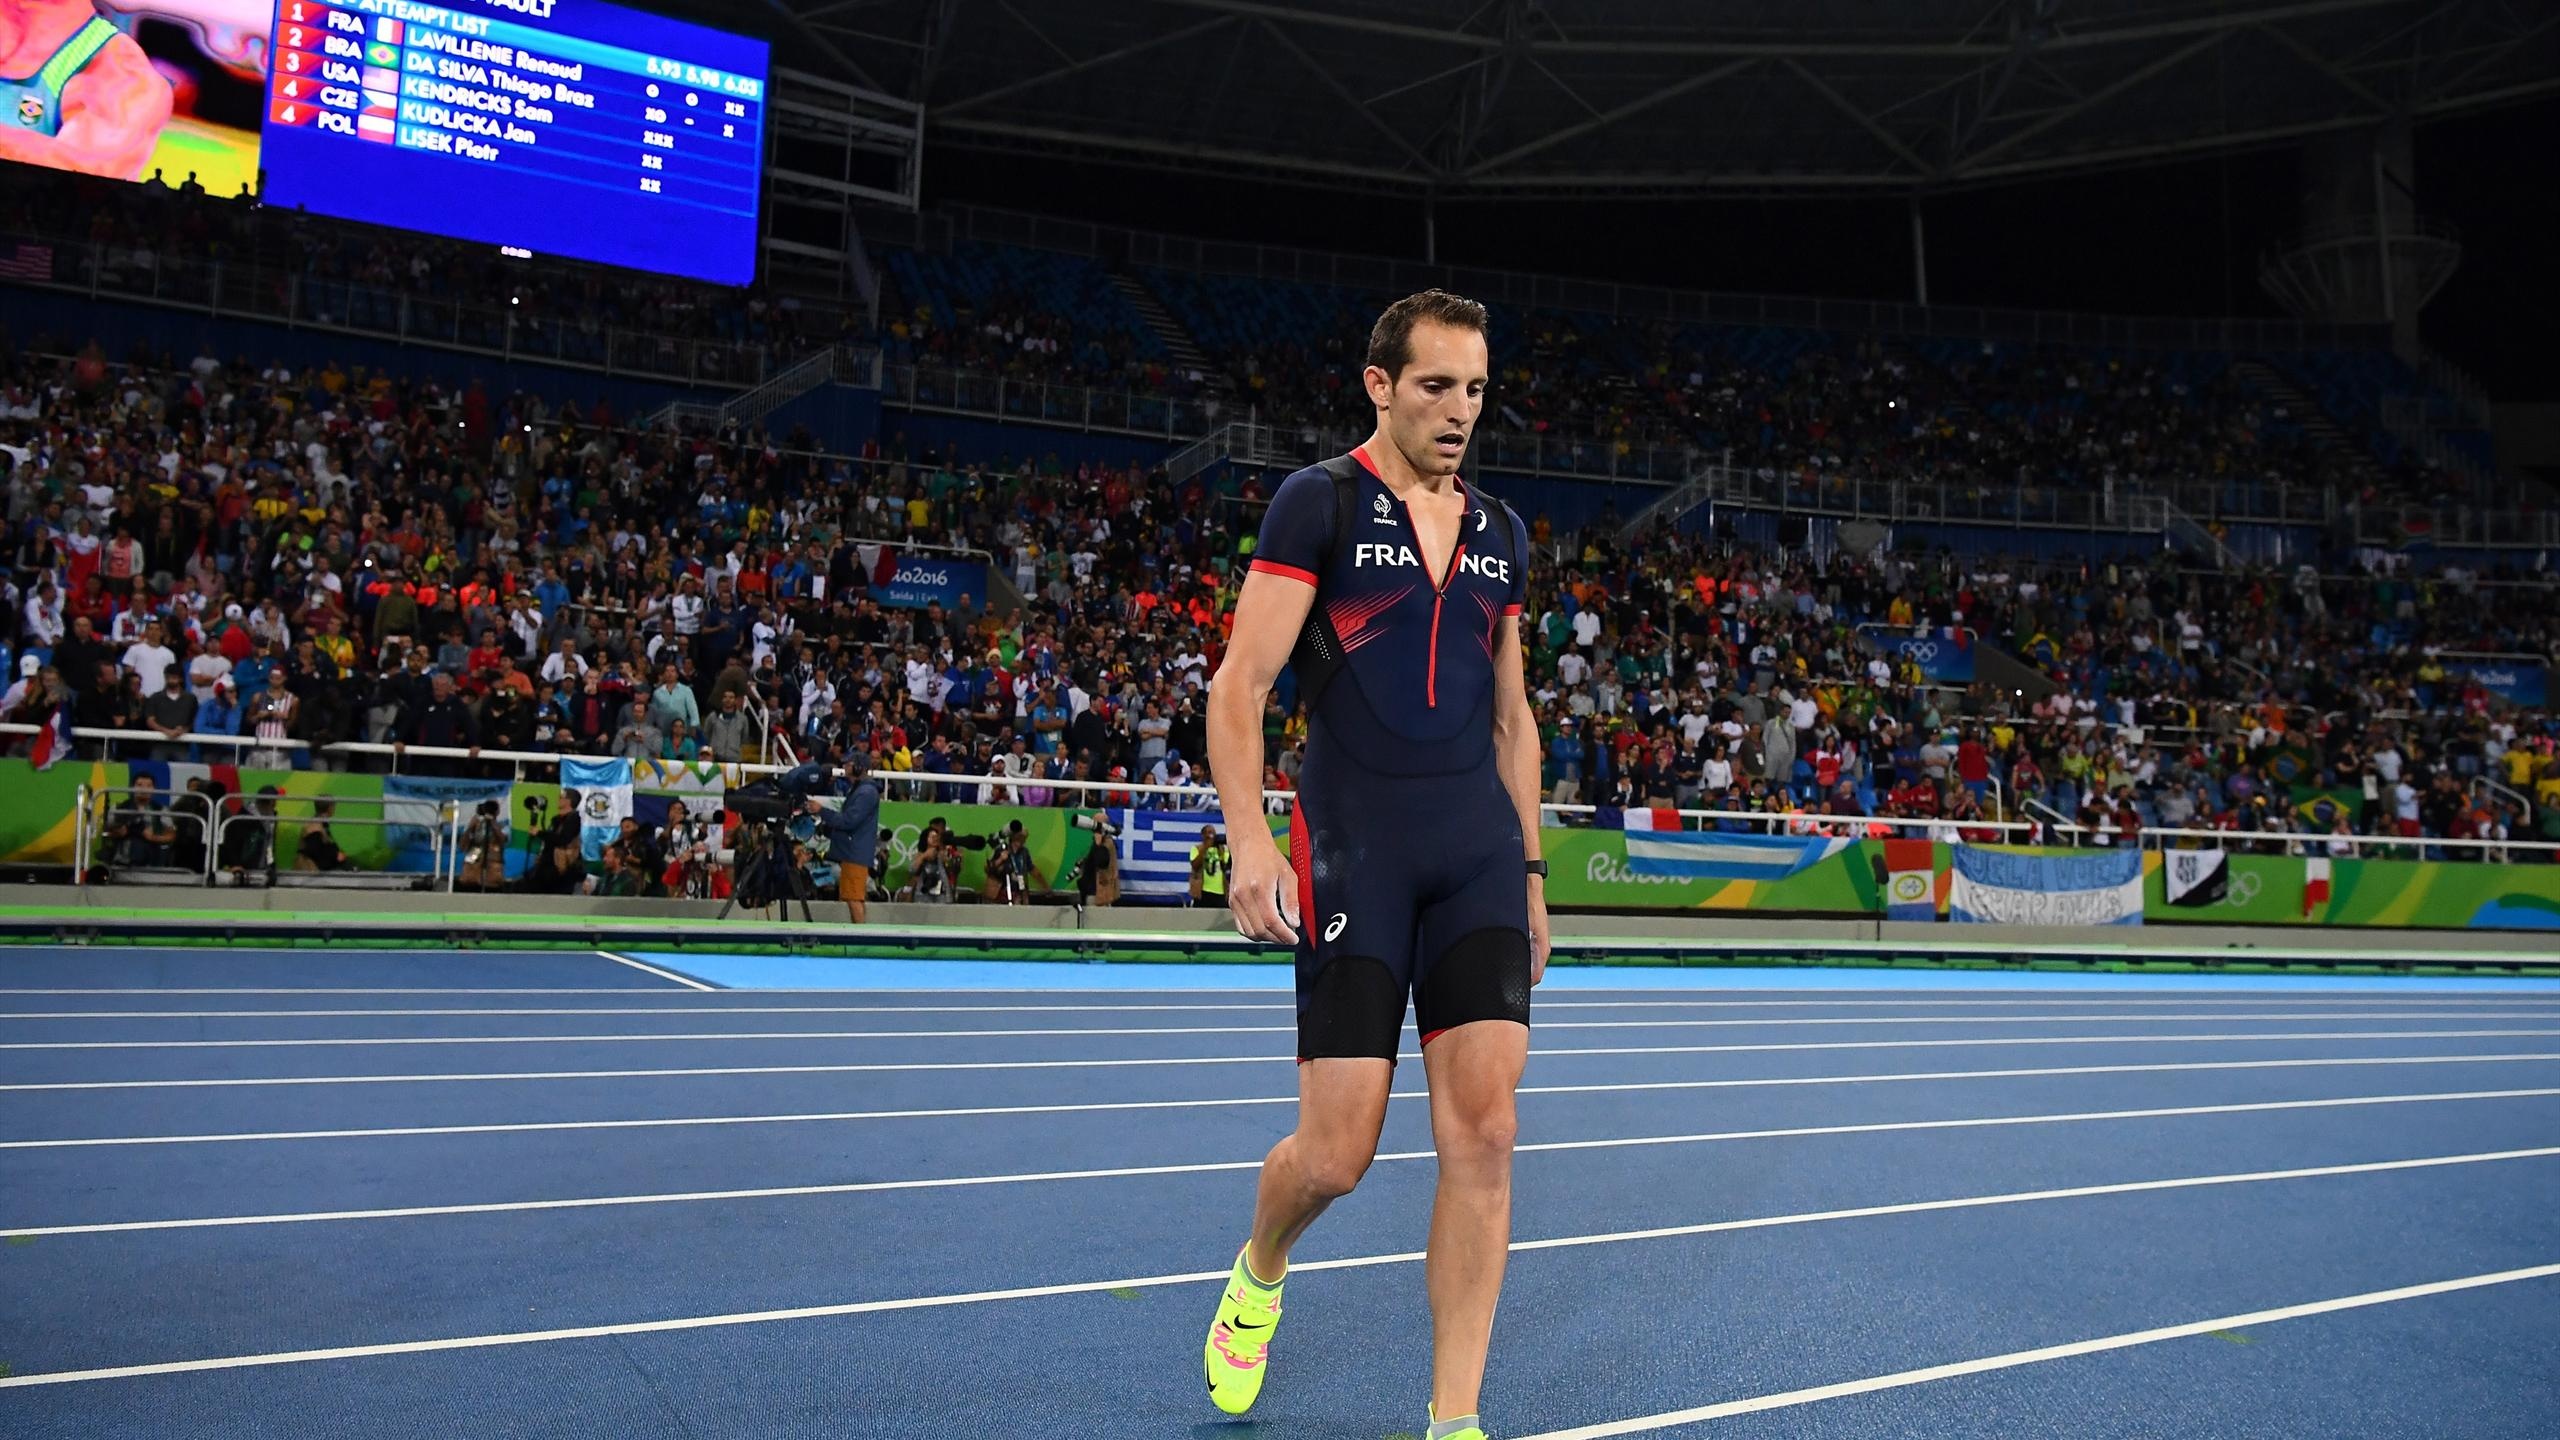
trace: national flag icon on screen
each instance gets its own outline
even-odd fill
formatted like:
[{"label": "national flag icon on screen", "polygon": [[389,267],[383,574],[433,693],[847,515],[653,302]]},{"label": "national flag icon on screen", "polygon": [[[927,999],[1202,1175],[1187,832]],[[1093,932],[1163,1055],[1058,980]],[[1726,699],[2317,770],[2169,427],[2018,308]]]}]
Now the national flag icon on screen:
[{"label": "national flag icon on screen", "polygon": [[372,103],[375,97],[368,95],[368,102],[359,115],[357,121],[359,138],[378,143],[395,143],[396,134],[395,107],[392,103]]},{"label": "national flag icon on screen", "polygon": [[375,24],[375,33],[373,38],[378,41],[398,45],[404,42],[404,21],[388,18],[377,18]]},{"label": "national flag icon on screen", "polygon": [[400,88],[399,73],[391,68],[368,66],[362,70],[360,81],[363,88],[370,92],[395,92]]},{"label": "national flag icon on screen", "polygon": [[377,42],[366,45],[364,59],[367,66],[396,67],[401,64],[401,47],[396,44]]}]

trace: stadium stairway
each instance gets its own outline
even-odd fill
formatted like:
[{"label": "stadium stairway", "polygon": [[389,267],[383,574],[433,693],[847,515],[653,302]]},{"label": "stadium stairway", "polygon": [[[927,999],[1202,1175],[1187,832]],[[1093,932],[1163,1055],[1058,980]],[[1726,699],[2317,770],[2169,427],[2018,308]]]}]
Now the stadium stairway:
[{"label": "stadium stairway", "polygon": [[2346,473],[2362,486],[2382,480],[2383,471],[2370,446],[2349,432],[2313,395],[2275,366],[2254,358],[2235,358],[2232,373],[2263,397],[2282,405],[2323,454],[2338,461]]},{"label": "stadium stairway", "polygon": [[2030,705],[2055,692],[2059,687],[2053,679],[2038,667],[1985,638],[1977,637],[1975,652],[1975,678],[1977,683],[1991,687],[1994,692],[2008,688],[2021,706]]},{"label": "stadium stairway", "polygon": [[1205,376],[1214,376],[1218,373],[1188,330],[1143,281],[1123,271],[1113,271],[1109,277],[1162,343],[1168,354],[1179,368]]}]

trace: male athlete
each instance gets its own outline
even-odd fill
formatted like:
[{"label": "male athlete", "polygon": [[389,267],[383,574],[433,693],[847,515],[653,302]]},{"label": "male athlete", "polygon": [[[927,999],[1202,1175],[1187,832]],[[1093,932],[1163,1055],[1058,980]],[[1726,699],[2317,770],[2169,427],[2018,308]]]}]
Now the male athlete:
[{"label": "male athlete", "polygon": [[137,181],[173,109],[173,92],[136,43],[100,14],[92,0],[0,0],[0,159]]},{"label": "male athlete", "polygon": [[[1434,1333],[1428,1440],[1484,1440],[1476,1408],[1508,1245],[1514,1097],[1527,1055],[1530,988],[1542,977],[1548,938],[1538,846],[1539,760],[1518,632],[1529,552],[1525,528],[1507,505],[1469,490],[1456,476],[1489,379],[1485,310],[1477,303],[1435,289],[1396,302],[1374,325],[1363,376],[1377,428],[1353,453],[1291,475],[1273,497],[1238,605],[1229,649],[1211,690],[1207,744],[1233,849],[1229,901],[1241,934],[1296,948],[1301,1107],[1297,1131],[1272,1149],[1261,1171],[1254,1220],[1214,1319],[1203,1357],[1213,1403],[1242,1414],[1258,1396],[1291,1248],[1330,1203],[1351,1191],[1376,1153],[1409,995],[1419,1030],[1440,1168],[1425,1269]],[[1285,862],[1262,816],[1262,713],[1282,665],[1294,664],[1312,720]]]}]

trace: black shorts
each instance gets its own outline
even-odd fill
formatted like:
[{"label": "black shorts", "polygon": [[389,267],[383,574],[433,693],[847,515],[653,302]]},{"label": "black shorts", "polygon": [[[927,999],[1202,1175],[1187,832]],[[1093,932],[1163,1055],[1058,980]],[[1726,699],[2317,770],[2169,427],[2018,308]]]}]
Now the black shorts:
[{"label": "black shorts", "polygon": [[1301,936],[1295,957],[1300,1060],[1345,1057],[1396,1058],[1408,995],[1423,1045],[1455,1026],[1485,1020],[1529,1021],[1530,961],[1524,843],[1517,811],[1491,766],[1451,775],[1407,777],[1372,773],[1332,755],[1309,753],[1293,807],[1289,850],[1297,878]]}]

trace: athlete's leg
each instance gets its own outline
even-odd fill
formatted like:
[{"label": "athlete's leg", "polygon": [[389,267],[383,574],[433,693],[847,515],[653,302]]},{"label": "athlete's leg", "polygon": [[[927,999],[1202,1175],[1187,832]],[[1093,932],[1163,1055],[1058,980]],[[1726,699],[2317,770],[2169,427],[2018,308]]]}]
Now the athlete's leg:
[{"label": "athlete's leg", "polygon": [[1368,1058],[1318,1058],[1299,1066],[1301,1103],[1298,1129],[1271,1149],[1260,1173],[1253,1230],[1245,1256],[1252,1274],[1269,1282],[1283,1279],[1289,1250],[1331,1203],[1352,1191],[1373,1159],[1386,1113],[1393,1071],[1391,1061]]},{"label": "athlete's leg", "polygon": [[1528,1026],[1504,1019],[1462,1024],[1442,1032],[1424,1051],[1439,1172],[1427,1251],[1426,1282],[1433,1323],[1432,1413],[1443,1418],[1475,1414],[1509,1243],[1512,1157],[1517,1128],[1514,1098],[1528,1050]]},{"label": "athlete's leg", "polygon": [[1465,832],[1474,842],[1450,857],[1455,881],[1419,914],[1414,1009],[1422,1039],[1439,1173],[1425,1269],[1434,1330],[1433,1416],[1452,1420],[1475,1413],[1509,1244],[1512,1158],[1517,1128],[1514,1096],[1527,1059],[1530,1012],[1530,943],[1527,931],[1527,882],[1517,821],[1497,783],[1488,776],[1477,805],[1450,808],[1474,813]]}]

